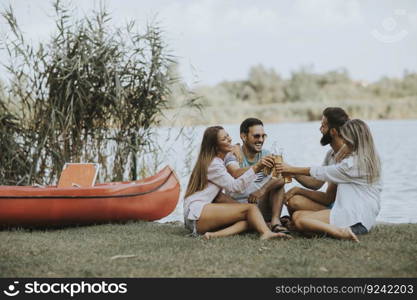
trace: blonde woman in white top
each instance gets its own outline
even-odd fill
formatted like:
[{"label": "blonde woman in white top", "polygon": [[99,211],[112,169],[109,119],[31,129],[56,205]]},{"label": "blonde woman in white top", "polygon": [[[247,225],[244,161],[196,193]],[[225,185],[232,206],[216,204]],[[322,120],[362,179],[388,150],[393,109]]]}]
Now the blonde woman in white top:
[{"label": "blonde woman in white top", "polygon": [[266,224],[262,215],[256,205],[252,204],[230,203],[213,203],[214,198],[224,189],[229,192],[243,192],[253,181],[256,173],[260,172],[264,166],[274,166],[268,158],[263,159],[255,165],[250,168],[243,175],[236,179],[229,174],[224,164],[224,158],[232,149],[231,139],[225,130],[219,126],[213,126],[205,130],[198,159],[190,177],[184,200],[184,212],[185,226],[195,234],[203,234],[206,239],[218,237],[234,235],[252,228],[259,232],[261,239],[268,239],[276,237],[287,237],[287,235],[280,233],[273,233]]},{"label": "blonde woman in white top", "polygon": [[357,234],[362,234],[368,232],[376,222],[376,218],[380,210],[380,195],[382,190],[381,177],[381,163],[375,147],[371,133],[366,123],[358,119],[354,119],[346,122],[341,128],[339,138],[343,140],[349,151],[350,155],[335,165],[306,168],[293,167],[285,164],[277,165],[277,171],[292,174],[309,175],[320,180],[332,182],[338,184],[335,203],[333,209],[326,209],[314,212],[304,210],[295,212],[293,216],[294,224],[299,231],[312,232],[323,232],[337,238],[354,240],[358,242]]}]

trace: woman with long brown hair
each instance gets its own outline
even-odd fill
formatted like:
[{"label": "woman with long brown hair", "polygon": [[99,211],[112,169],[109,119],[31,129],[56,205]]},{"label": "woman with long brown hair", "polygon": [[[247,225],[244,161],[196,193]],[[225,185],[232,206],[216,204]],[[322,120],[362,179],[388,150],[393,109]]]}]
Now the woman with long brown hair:
[{"label": "woman with long brown hair", "polygon": [[213,126],[206,129],[204,133],[198,158],[195,166],[190,177],[184,200],[184,212],[185,226],[194,234],[203,234],[206,239],[218,237],[234,235],[252,228],[259,232],[261,239],[269,239],[275,237],[287,237],[287,235],[280,233],[273,233],[266,224],[261,213],[256,205],[252,204],[232,203],[213,203],[214,199],[223,189],[230,192],[243,192],[255,178],[255,173],[260,172],[265,165],[270,167],[274,166],[266,158],[253,166],[237,179],[233,178],[228,172],[224,164],[224,158],[232,149],[231,138],[221,126]]},{"label": "woman with long brown hair", "polygon": [[337,184],[336,200],[333,208],[316,211],[301,210],[294,212],[292,219],[297,230],[304,232],[323,232],[337,238],[358,241],[357,235],[366,233],[373,227],[380,209],[380,196],[382,188],[381,179],[381,163],[369,127],[363,120],[353,119],[346,122],[340,129],[340,135],[336,132],[332,138],[340,139],[348,150],[348,156],[335,165],[306,168],[296,167],[285,164],[277,164],[276,171],[297,175],[309,175],[317,179]]}]

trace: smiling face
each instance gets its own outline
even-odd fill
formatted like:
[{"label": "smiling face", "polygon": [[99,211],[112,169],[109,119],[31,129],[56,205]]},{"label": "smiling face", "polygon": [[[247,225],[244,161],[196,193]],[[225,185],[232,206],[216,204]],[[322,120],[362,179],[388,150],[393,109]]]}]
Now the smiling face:
[{"label": "smiling face", "polygon": [[258,153],[262,151],[262,148],[264,143],[267,136],[265,133],[264,128],[262,125],[255,125],[250,127],[248,133],[246,134],[241,134],[241,137],[244,143],[244,144],[248,150],[254,153]]},{"label": "smiling face", "polygon": [[219,130],[217,136],[217,151],[218,153],[225,154],[229,152],[233,149],[232,144],[232,140],[228,133],[224,130]]}]

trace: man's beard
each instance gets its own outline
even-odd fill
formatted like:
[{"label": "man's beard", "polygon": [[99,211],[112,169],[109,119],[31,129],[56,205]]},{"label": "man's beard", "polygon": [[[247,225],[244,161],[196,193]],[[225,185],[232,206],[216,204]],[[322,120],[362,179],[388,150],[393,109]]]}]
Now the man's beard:
[{"label": "man's beard", "polygon": [[321,145],[324,146],[330,144],[332,142],[332,138],[330,134],[330,130],[328,130],[326,134],[323,135],[320,141]]},{"label": "man's beard", "polygon": [[256,149],[254,145],[246,143],[246,146],[245,144],[247,151],[249,151],[251,153],[256,154],[262,152],[262,147],[261,145],[261,150],[259,151]]}]

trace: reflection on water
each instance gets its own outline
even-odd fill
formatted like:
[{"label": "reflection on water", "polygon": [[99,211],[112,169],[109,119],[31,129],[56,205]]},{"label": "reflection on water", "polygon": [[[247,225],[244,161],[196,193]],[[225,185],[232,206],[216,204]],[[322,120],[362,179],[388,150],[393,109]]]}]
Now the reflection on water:
[{"label": "reflection on water", "polygon": [[[369,121],[368,123],[371,128],[383,165],[383,181],[384,185],[382,194],[381,209],[377,221],[381,222],[402,223],[417,223],[417,138],[415,134],[417,130],[417,120],[384,120],[382,121]],[[289,163],[300,166],[320,165],[329,146],[322,147],[319,142],[321,135],[319,131],[320,122],[300,123],[265,124],[265,130],[268,134],[268,138],[263,147],[268,149],[275,141],[285,149],[284,157]],[[168,129],[160,129],[160,141],[166,151],[164,162],[172,165],[177,172],[181,179],[182,195],[188,182],[189,170],[185,167],[187,158],[194,164],[205,126],[201,126],[186,130],[189,138],[183,138],[177,141],[166,140]],[[161,222],[172,221],[182,221],[182,199],[181,199],[175,211],[169,216],[161,220]],[[239,125],[226,125],[224,126],[235,142],[240,142],[239,133]],[[287,189],[298,184],[293,180],[292,184],[287,184]],[[171,131],[170,136],[174,137],[176,135]]]}]

